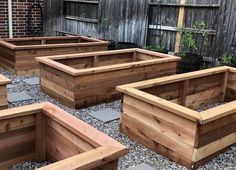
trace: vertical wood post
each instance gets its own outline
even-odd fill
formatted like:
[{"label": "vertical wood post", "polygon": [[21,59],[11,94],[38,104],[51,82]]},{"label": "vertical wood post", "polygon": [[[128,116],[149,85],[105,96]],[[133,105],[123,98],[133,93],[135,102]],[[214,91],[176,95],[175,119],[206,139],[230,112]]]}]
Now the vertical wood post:
[{"label": "vertical wood post", "polygon": [[36,133],[36,143],[35,141],[36,147],[35,145],[36,149],[36,161],[41,161],[46,159],[46,116],[42,113],[37,113],[36,116],[36,129],[35,127]]},{"label": "vertical wood post", "polygon": [[133,60],[133,62],[137,61],[137,53],[136,50],[133,54],[132,62]]},{"label": "vertical wood post", "polygon": [[42,45],[46,44],[46,40],[42,39],[41,42]]},{"label": "vertical wood post", "polygon": [[99,63],[99,59],[98,56],[94,56],[93,59],[93,67],[97,67]]},{"label": "vertical wood post", "polygon": [[229,71],[225,72],[223,80],[222,93],[222,100],[225,100],[225,98],[227,86],[228,81]]},{"label": "vertical wood post", "polygon": [[189,81],[190,80],[184,80],[182,83],[180,93],[180,105],[185,106],[186,102],[186,98],[188,93]]},{"label": "vertical wood post", "polygon": [[[185,6],[184,6],[186,2],[186,0],[181,0],[180,5],[181,3],[179,11],[178,22],[177,26],[180,27],[184,26],[183,25],[184,16]],[[176,33],[175,49],[175,53],[179,52],[180,48],[180,44],[181,36],[179,32]]]}]

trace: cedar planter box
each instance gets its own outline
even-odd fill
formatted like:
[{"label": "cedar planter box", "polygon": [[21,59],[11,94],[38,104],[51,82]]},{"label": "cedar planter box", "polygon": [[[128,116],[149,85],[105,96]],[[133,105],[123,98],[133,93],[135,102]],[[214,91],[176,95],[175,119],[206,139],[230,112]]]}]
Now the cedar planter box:
[{"label": "cedar planter box", "polygon": [[60,109],[49,103],[40,103],[42,104],[37,104],[0,111],[0,169],[8,168],[23,161],[40,161],[45,160],[53,162],[49,165],[38,169],[41,170],[49,170],[53,169],[62,170],[67,170],[84,169],[89,170],[104,169],[117,169],[117,162],[119,158],[128,152],[124,146],[85,123]]},{"label": "cedar planter box", "polygon": [[3,109],[4,109],[8,108],[8,104],[7,93],[7,84],[11,82],[8,78],[5,77],[0,74],[0,110]]},{"label": "cedar planter box", "polygon": [[[123,93],[121,125],[121,131],[125,134],[159,153],[188,168],[195,168],[214,157],[236,142],[236,69],[228,67],[221,67],[211,69],[156,79],[135,83],[117,87],[117,90]],[[207,107],[208,110],[200,110],[207,105],[223,101],[227,103],[213,107]]]},{"label": "cedar planter box", "polygon": [[0,39],[0,66],[15,74],[20,75],[29,75],[34,73],[38,73],[38,64],[35,60],[35,57],[44,56],[64,54],[68,54],[88,52],[97,51],[102,51],[107,50],[107,42],[95,39],[82,36],[74,36],[70,37],[64,36],[66,37],[46,37],[24,38]]},{"label": "cedar planter box", "polygon": [[176,73],[176,64],[179,59],[178,57],[171,56],[140,49],[127,49],[125,50],[121,50],[89,53],[57,56],[50,56],[36,59],[40,62],[40,84],[43,91],[64,104],[70,107],[80,108],[114,100],[120,97],[119,93],[115,90],[115,86],[157,77],[172,75]]}]

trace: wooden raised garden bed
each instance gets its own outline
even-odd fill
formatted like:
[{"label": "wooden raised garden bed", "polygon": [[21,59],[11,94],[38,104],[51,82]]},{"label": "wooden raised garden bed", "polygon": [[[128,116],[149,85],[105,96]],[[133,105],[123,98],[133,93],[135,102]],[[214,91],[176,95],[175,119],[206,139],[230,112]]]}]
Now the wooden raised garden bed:
[{"label": "wooden raised garden bed", "polygon": [[127,49],[125,50],[121,50],[89,53],[57,56],[50,56],[36,59],[40,62],[40,83],[43,91],[60,101],[67,106],[79,108],[114,100],[118,98],[121,95],[115,90],[115,86],[157,77],[172,75],[176,73],[176,64],[179,58],[177,57],[167,55],[139,49]]},{"label": "wooden raised garden bed", "polygon": [[0,66],[15,74],[20,75],[29,75],[34,73],[38,73],[38,64],[35,60],[35,57],[44,56],[63,54],[68,54],[88,52],[97,51],[102,51],[107,50],[107,42],[95,39],[82,36],[74,36],[70,37],[66,36],[64,37],[46,37],[24,38],[0,39]]},{"label": "wooden raised garden bed", "polygon": [[42,104],[37,104],[10,109],[0,111],[0,169],[8,168],[23,161],[39,161],[46,160],[53,163],[38,170],[51,170],[55,169],[60,170],[73,170],[78,169],[95,170],[100,169],[98,170],[116,169],[117,166],[118,158],[122,156],[128,152],[124,146],[78,119],[49,103],[40,103]]},{"label": "wooden raised garden bed", "polygon": [[3,109],[4,109],[8,108],[8,104],[7,93],[7,84],[11,82],[9,79],[0,74],[0,110]]},{"label": "wooden raised garden bed", "polygon": [[[156,79],[135,83],[117,87],[117,90],[123,93],[121,124],[121,131],[125,134],[161,154],[180,164],[193,169],[206,162],[217,155],[228,147],[236,142],[236,69],[228,67],[221,67],[211,69]],[[211,105],[218,102],[226,102],[220,106]],[[207,110],[201,110],[208,105]]]}]

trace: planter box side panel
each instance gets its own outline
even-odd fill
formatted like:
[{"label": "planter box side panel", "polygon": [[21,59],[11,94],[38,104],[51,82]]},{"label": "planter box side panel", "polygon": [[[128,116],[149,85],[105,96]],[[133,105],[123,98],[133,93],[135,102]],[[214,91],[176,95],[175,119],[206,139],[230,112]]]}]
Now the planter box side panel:
[{"label": "planter box side panel", "polygon": [[235,100],[236,100],[236,73],[230,72],[229,74],[227,86],[226,91],[226,100],[230,101]]},{"label": "planter box side panel", "polygon": [[180,104],[180,99],[181,95],[179,94],[183,91],[181,91],[182,83],[180,80],[179,82],[177,82],[161,85],[156,86],[144,89],[140,89],[143,91],[149,94],[160,97],[161,98],[175,103]]},{"label": "planter box side panel", "polygon": [[132,62],[137,60],[134,60],[134,54],[136,53],[132,52],[129,52],[131,53],[125,53],[115,54],[109,55],[99,56],[98,59],[98,65],[96,66],[105,66],[118,64],[122,64]]},{"label": "planter box side panel", "polygon": [[20,117],[7,119],[3,120],[0,120],[0,147],[1,145],[0,152],[0,165],[1,169],[9,168],[10,167],[23,161],[27,160],[31,161],[35,161],[35,144],[35,115],[27,115],[29,116],[24,116]]},{"label": "planter box side panel", "polygon": [[63,72],[46,65],[42,64],[40,66],[40,84],[43,91],[47,94],[51,96],[57,100],[70,107],[75,107],[74,93],[75,85],[75,81],[74,77]]},{"label": "planter box side panel", "polygon": [[46,156],[47,160],[49,160],[53,162],[56,162],[77,155],[81,153],[86,152],[95,148],[83,139],[77,135],[71,132],[63,126],[53,120],[49,118],[47,121],[46,130],[47,128],[46,137]]},{"label": "planter box side panel", "polygon": [[0,85],[0,110],[3,109],[9,108],[8,107],[7,92],[7,88],[6,85]]},{"label": "planter box side panel", "polygon": [[59,44],[74,43],[79,43],[80,41],[80,39],[78,38],[74,39],[50,39],[44,40],[45,42],[45,44]]},{"label": "planter box side panel", "polygon": [[216,120],[208,123],[204,124],[198,126],[198,137],[197,142],[195,146],[195,158],[196,166],[198,166],[201,164],[206,162],[212,158],[216,156],[221,152],[223,152],[226,148],[230,146],[236,142],[235,138],[236,126],[236,112],[229,115]]},{"label": "planter box side panel", "polygon": [[[136,54],[136,58],[138,61],[147,60],[157,59],[158,57],[156,56],[155,56],[148,54],[137,52]],[[159,58],[163,58],[161,57],[159,57]]]},{"label": "planter box side panel", "polygon": [[37,51],[35,50],[19,50],[21,51],[16,51],[16,56],[15,67],[15,71],[17,75],[25,75],[38,74],[39,70],[38,72],[39,65],[35,58],[37,55]]},{"label": "planter box side panel", "polygon": [[80,76],[79,75],[76,79],[77,88],[75,96],[76,100],[76,107],[78,108],[86,106],[90,106],[95,104],[99,104],[104,102],[108,102],[120,98],[120,94],[115,88],[120,85],[131,83],[148,79],[160,77],[167,76],[175,74],[176,70],[176,62],[172,62],[168,63],[163,63],[151,65],[125,69],[99,73]]},{"label": "planter box side panel", "polygon": [[223,93],[224,89],[224,73],[219,73],[221,74],[215,74],[198,78],[193,79],[189,81],[188,94],[187,92],[186,102],[185,106],[192,109],[198,109],[207,105],[215,103],[220,101],[224,99]]},{"label": "planter box side panel", "polygon": [[177,82],[160,85],[144,89],[141,90],[145,92],[162,98],[169,101],[182,105],[191,109],[197,109],[200,107],[219,101],[224,98],[223,97],[223,74],[221,73],[222,74],[211,75],[209,76],[192,79],[187,79],[183,81],[177,81]]},{"label": "planter box side panel", "polygon": [[98,167],[91,169],[92,170],[117,170],[118,168],[118,160],[117,160],[110,162]]},{"label": "planter box side panel", "polygon": [[121,129],[122,132],[131,138],[136,140],[144,145],[161,154],[187,167],[191,168],[192,164],[192,156],[194,147],[197,124],[196,123],[176,115],[172,113],[145,102],[124,94],[122,106]]},{"label": "planter box side panel", "polygon": [[75,69],[79,69],[90,68],[94,66],[93,59],[90,55],[89,57],[78,58],[66,59],[60,59],[55,61],[57,62],[67,66],[71,67]]},{"label": "planter box side panel", "polygon": [[196,148],[198,148],[202,147],[211,143],[235,132],[236,130],[236,112],[229,115],[216,120],[205,124],[199,125],[198,132],[198,143],[196,144]]},{"label": "planter box side panel", "polygon": [[71,54],[80,53],[97,51],[101,51],[106,50],[107,47],[105,45],[101,46],[97,45],[99,46],[77,47],[62,47],[46,48],[42,48],[26,50],[20,50],[16,52],[16,64],[15,62],[16,68],[17,75],[26,75],[24,74],[30,75],[35,73],[36,75],[38,72],[39,65],[38,63],[35,59],[35,57],[46,56],[54,55]]},{"label": "planter box side panel", "polygon": [[13,73],[15,73],[15,52],[12,50],[6,47],[0,45],[0,66],[9,71]]},{"label": "planter box side panel", "polygon": [[6,41],[11,44],[13,44],[17,46],[24,46],[29,45],[27,46],[34,45],[41,45],[42,44],[42,40],[20,40],[18,37],[17,40],[13,41],[15,40],[12,40],[8,41],[10,40]]}]

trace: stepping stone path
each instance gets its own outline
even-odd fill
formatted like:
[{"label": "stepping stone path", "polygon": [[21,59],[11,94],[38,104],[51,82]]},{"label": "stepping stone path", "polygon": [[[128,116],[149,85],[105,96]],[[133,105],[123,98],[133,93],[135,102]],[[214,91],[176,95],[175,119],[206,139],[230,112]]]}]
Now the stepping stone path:
[{"label": "stepping stone path", "polygon": [[120,118],[120,113],[112,109],[108,108],[109,109],[104,109],[97,111],[93,111],[90,113],[88,114],[91,116],[105,123],[107,123],[111,121],[116,120]]},{"label": "stepping stone path", "polygon": [[32,78],[27,78],[24,80],[23,81],[28,84],[31,85],[38,85],[39,83],[39,78],[37,77],[30,77]]},{"label": "stepping stone path", "polygon": [[136,166],[128,170],[155,170],[155,169],[146,164],[140,164]]},{"label": "stepping stone path", "polygon": [[14,92],[16,93],[12,93],[8,94],[8,100],[10,103],[15,102],[23,101],[28,100],[30,100],[34,98],[30,96],[25,92]]}]

